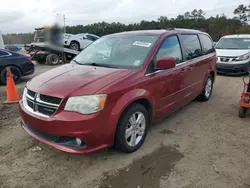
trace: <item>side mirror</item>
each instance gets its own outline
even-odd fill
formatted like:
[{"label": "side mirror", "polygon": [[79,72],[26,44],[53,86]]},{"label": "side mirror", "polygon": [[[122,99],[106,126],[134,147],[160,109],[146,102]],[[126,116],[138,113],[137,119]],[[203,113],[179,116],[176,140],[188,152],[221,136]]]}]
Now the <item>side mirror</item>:
[{"label": "side mirror", "polygon": [[83,36],[83,39],[87,39],[87,37],[85,36]]},{"label": "side mirror", "polygon": [[159,69],[167,69],[172,68],[176,66],[176,59],[172,57],[163,57],[157,60],[156,68]]}]

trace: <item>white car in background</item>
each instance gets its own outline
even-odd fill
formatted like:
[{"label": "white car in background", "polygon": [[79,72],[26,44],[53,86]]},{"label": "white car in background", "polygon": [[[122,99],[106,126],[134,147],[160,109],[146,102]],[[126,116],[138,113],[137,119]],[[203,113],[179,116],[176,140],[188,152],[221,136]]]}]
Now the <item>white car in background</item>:
[{"label": "white car in background", "polygon": [[235,75],[247,74],[250,67],[250,35],[248,34],[239,34],[237,35],[228,35],[221,38],[215,46],[217,54],[217,72],[220,73],[226,74]]},{"label": "white car in background", "polygon": [[76,50],[78,51],[83,49],[96,40],[100,38],[101,37],[91,34],[87,33],[83,33],[74,35],[72,34],[66,34],[68,33],[64,34],[63,40],[64,46],[65,46],[71,49]]}]

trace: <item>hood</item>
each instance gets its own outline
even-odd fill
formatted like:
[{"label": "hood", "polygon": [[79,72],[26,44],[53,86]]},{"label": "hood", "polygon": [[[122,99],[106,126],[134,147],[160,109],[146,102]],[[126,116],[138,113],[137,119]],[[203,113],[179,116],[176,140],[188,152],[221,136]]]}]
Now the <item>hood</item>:
[{"label": "hood", "polygon": [[250,53],[250,49],[242,50],[222,49],[216,49],[216,52],[218,57],[222,56],[227,57],[236,57],[247,54],[248,53]]},{"label": "hood", "polygon": [[123,69],[118,69],[99,67],[83,65],[71,64],[67,64],[56,68],[55,68],[47,72],[43,73],[38,76],[33,78],[32,80],[27,83],[27,88],[33,91],[41,94],[63,98],[68,96],[87,95],[93,94],[107,85],[111,83],[124,77],[132,72],[131,70]]}]

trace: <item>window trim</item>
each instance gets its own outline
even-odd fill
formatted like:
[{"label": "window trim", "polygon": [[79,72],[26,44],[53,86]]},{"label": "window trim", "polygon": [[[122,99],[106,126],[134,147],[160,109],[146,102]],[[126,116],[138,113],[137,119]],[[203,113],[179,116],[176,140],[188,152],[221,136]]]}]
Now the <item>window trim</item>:
[{"label": "window trim", "polygon": [[4,50],[0,50],[1,51],[7,53],[9,55],[3,55],[1,56],[0,54],[0,58],[3,57],[8,57],[12,55],[10,52]]},{"label": "window trim", "polygon": [[[202,54],[204,55],[208,55],[212,53],[215,53],[215,47],[214,47],[212,38],[207,34],[203,33],[199,34],[199,36],[200,42],[202,46]],[[211,41],[212,45],[213,52],[207,53],[204,52],[204,46],[202,42],[201,41],[201,37],[200,39],[201,35],[207,36]]]},{"label": "window trim", "polygon": [[148,70],[156,56],[160,49],[163,43],[166,39],[171,37],[176,36],[179,43],[182,56],[182,62],[178,64],[176,64],[176,66],[185,63],[184,58],[183,50],[183,46],[179,36],[179,34],[175,33],[176,34],[171,34],[164,37],[158,47],[156,51],[153,56],[153,57],[148,65],[148,66],[144,75],[146,76],[150,76],[149,75],[163,71],[164,70],[156,70],[153,72],[148,73]]},{"label": "window trim", "polygon": [[[202,45],[200,40],[199,35],[198,33],[181,33],[180,36],[187,35],[196,35],[198,39],[200,47],[202,54],[199,56],[191,59],[187,59],[186,55],[185,54],[184,58],[186,62],[192,60],[203,56],[204,54],[203,55],[203,50]],[[183,42],[183,40],[181,40],[183,45],[183,49],[186,50],[186,48]],[[184,56],[184,53],[183,54]]]}]

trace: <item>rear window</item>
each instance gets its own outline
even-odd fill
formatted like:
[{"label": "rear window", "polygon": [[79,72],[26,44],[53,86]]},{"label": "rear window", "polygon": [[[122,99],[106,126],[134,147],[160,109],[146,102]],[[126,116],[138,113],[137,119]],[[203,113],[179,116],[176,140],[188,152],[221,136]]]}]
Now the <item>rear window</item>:
[{"label": "rear window", "polygon": [[222,38],[218,43],[216,46],[216,49],[237,49],[235,50],[240,49],[238,50],[243,49],[250,49],[250,38]]},{"label": "rear window", "polygon": [[203,35],[200,35],[200,40],[202,44],[203,48],[203,52],[204,54],[208,54],[214,52],[215,50],[213,44],[213,43],[210,38],[209,36],[205,35],[201,34]]},{"label": "rear window", "polygon": [[202,55],[201,47],[198,36],[194,34],[182,34],[181,37],[182,41],[184,45],[185,50],[184,55],[186,58],[188,60],[196,58]]}]

